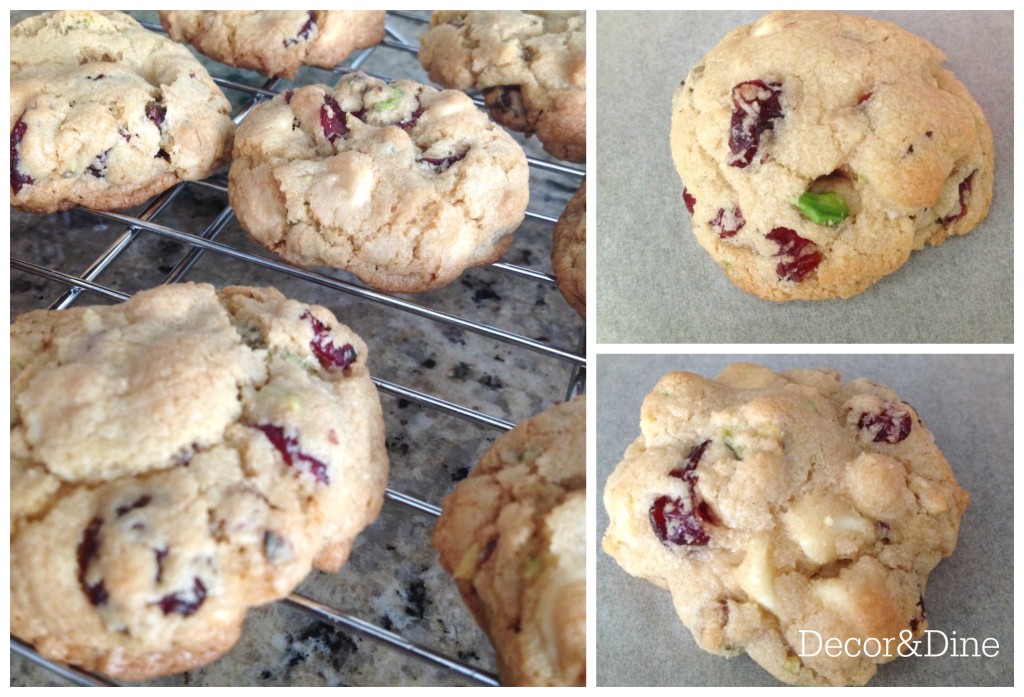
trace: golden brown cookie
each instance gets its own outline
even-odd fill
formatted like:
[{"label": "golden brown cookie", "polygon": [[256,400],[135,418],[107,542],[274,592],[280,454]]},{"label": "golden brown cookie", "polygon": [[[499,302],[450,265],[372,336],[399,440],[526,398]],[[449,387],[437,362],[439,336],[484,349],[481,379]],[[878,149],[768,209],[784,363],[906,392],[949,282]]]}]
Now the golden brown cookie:
[{"label": "golden brown cookie", "polygon": [[335,10],[275,10],[267,11],[245,10],[180,10],[159,12],[160,20],[172,39],[190,43],[203,54],[230,65],[256,70],[271,76],[295,77],[301,64],[330,68],[341,63],[352,51],[377,45],[384,37],[385,11]]},{"label": "golden brown cookie", "polygon": [[[866,684],[878,666],[899,657],[902,644],[921,637],[927,627],[924,599],[929,572],[956,547],[960,518],[970,500],[915,410],[887,388],[862,378],[843,383],[838,373],[826,370],[790,370],[777,374],[759,365],[735,364],[713,380],[681,371],[664,376],[646,398],[641,411],[641,434],[606,483],[604,501],[610,520],[602,546],[626,571],[670,591],[679,616],[703,650],[727,656],[744,652],[779,679],[790,684]],[[820,650],[826,640],[846,647],[838,652]]]},{"label": "golden brown cookie", "polygon": [[684,184],[683,197],[698,241],[740,289],[770,300],[845,298],[861,292],[908,261],[911,252],[974,229],[988,213],[993,191],[993,137],[983,112],[962,83],[943,64],[945,57],[934,45],[886,21],[824,12],[776,12],[730,33],[691,70],[672,99],[671,153]]},{"label": "golden brown cookie", "polygon": [[388,471],[381,406],[367,368],[367,346],[326,309],[289,300],[274,289],[177,284],[140,292],[124,304],[28,313],[11,326],[11,632],[47,657],[130,681],[180,671],[214,660],[235,644],[248,608],[286,596],[313,568],[334,571],[345,562],[357,533],[375,519],[382,504]]},{"label": "golden brown cookie", "polygon": [[392,292],[419,292],[445,286],[469,267],[492,263],[506,250],[524,216],[528,199],[528,164],[520,146],[481,112],[465,94],[452,90],[440,91],[405,79],[387,83],[359,72],[343,76],[334,88],[317,85],[290,90],[253,109],[238,130],[229,177],[229,199],[241,225],[259,243],[299,266],[324,265],[348,270],[373,287]]},{"label": "golden brown cookie", "polygon": [[463,90],[482,90],[493,118],[507,127],[531,135],[535,132],[545,149],[556,157],[573,162],[584,162],[586,158],[586,42],[585,11],[434,11],[431,16],[431,28],[420,37],[420,60],[432,80],[446,87]]},{"label": "golden brown cookie", "polygon": [[500,678],[504,685],[584,685],[586,676],[585,451],[586,407],[582,396],[526,420],[498,439],[467,478],[446,498],[433,538],[443,566],[455,578],[462,596],[495,647],[498,657]]},{"label": "golden brown cookie", "polygon": [[569,303],[584,320],[586,317],[586,179],[581,182],[576,193],[570,200],[556,224],[553,232],[552,265],[559,289]]},{"label": "golden brown cookie", "polygon": [[234,129],[227,99],[188,49],[144,27],[127,15],[117,12],[67,11],[35,15],[11,28],[11,205],[34,213],[49,213],[79,205],[102,210],[126,208],[136,205],[182,181],[204,179],[229,155]]}]

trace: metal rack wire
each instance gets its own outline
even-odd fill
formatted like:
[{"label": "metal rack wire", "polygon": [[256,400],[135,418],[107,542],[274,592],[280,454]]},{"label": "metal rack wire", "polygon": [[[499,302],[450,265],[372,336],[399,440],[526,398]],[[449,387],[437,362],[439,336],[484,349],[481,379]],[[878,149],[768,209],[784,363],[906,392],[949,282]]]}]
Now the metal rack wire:
[{"label": "metal rack wire", "polygon": [[[123,230],[78,273],[69,273],[29,254],[12,254],[11,269],[64,289],[47,306],[59,310],[73,305],[85,295],[118,302],[131,296],[106,282],[129,257],[149,254],[155,245],[183,250],[171,261],[157,265],[155,283],[172,283],[191,278],[197,267],[213,256],[215,265],[228,267],[228,281],[242,283],[253,275],[301,285],[358,311],[375,305],[386,315],[428,322],[458,350],[467,345],[466,335],[500,362],[505,362],[491,346],[503,346],[527,374],[540,362],[548,366],[545,374],[562,372],[565,386],[554,399],[581,393],[585,384],[585,329],[566,305],[550,313],[563,327],[562,345],[546,336],[534,337],[469,316],[490,298],[492,280],[482,281],[485,292],[469,296],[470,287],[455,284],[442,292],[454,309],[437,309],[420,300],[379,293],[342,274],[294,267],[257,251],[238,235],[223,242],[222,233],[234,224],[223,173],[205,181],[178,184],[133,213],[75,210],[76,220]],[[412,641],[378,622],[370,621],[359,610],[345,611],[296,592],[279,604],[427,663],[469,684],[498,685],[494,671],[432,647],[426,641]],[[390,449],[396,427],[396,411],[412,404],[434,422],[452,417],[496,435],[507,430],[529,413],[493,415],[476,406],[477,395],[439,395],[402,381],[373,377],[380,392],[396,401],[386,407]],[[531,203],[526,222],[549,235],[558,210],[538,210],[533,201],[540,199],[549,208],[572,193],[585,173],[581,169],[555,162],[543,155],[527,157],[531,168]],[[542,261],[538,265],[500,262],[478,272],[513,288],[516,295],[537,297],[535,304],[549,307],[562,300],[554,289],[555,280]],[[364,67],[378,51],[392,51],[415,55],[418,47],[407,35],[422,30],[426,17],[421,13],[388,12],[386,40],[379,46],[362,52],[331,72],[344,73]],[[277,78],[254,84],[214,74],[214,79],[237,106],[233,118],[239,124],[255,105],[285,89]],[[11,652],[49,670],[55,676],[77,685],[113,685],[109,678],[43,658],[28,645],[11,636]],[[192,195],[213,201],[211,219],[193,232],[167,223],[168,211]],[[406,491],[392,480],[385,495],[389,506],[431,520],[441,513],[438,503]],[[560,188],[553,197],[535,195],[539,188]],[[12,211],[12,239],[19,235],[19,226]],[[354,310],[337,313],[347,324]],[[396,371],[402,376],[417,373],[404,366]],[[163,31],[158,24],[143,22],[150,30]],[[464,473],[474,462],[462,462]],[[12,273],[12,302],[16,292]],[[522,256],[536,262],[527,251]]]}]

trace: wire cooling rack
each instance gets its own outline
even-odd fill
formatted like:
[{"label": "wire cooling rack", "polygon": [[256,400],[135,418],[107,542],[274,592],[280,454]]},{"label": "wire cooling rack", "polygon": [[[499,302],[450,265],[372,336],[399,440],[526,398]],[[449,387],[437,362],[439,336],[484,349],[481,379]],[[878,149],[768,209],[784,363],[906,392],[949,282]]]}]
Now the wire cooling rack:
[{"label": "wire cooling rack", "polygon": [[[313,573],[289,598],[252,611],[238,646],[216,663],[154,684],[470,684],[497,685],[493,652],[437,561],[429,540],[442,498],[465,475],[494,439],[520,420],[585,389],[585,327],[558,292],[549,266],[551,227],[584,176],[583,169],[551,160],[533,140],[515,136],[529,154],[531,196],[527,217],[502,262],[469,271],[447,288],[415,296],[388,295],[368,288],[343,271],[291,267],[248,240],[228,207],[225,170],[202,182],[182,183],[131,212],[95,212],[79,209],[43,217],[11,212],[11,316],[36,308],[64,309],[80,302],[115,303],[146,287],[181,281],[277,286],[287,296],[325,305],[366,340],[371,352],[369,362],[384,405],[391,473],[382,517],[361,535],[346,566],[337,574]],[[429,83],[416,58],[417,38],[428,21],[425,13],[388,12],[386,41],[329,71],[304,66],[296,81],[266,78],[202,59],[234,107],[234,120],[239,124],[255,105],[294,85],[334,82],[339,74],[359,69],[382,78],[405,77]],[[83,685],[111,685],[109,678],[39,657],[32,647],[11,636],[12,685],[63,681]],[[134,13],[150,30],[162,31],[153,13]]]}]

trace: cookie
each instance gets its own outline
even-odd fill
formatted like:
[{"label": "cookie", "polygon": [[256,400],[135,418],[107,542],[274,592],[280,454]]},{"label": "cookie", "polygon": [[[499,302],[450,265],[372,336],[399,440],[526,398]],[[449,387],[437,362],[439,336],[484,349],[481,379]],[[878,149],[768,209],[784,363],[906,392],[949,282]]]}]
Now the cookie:
[{"label": "cookie", "polygon": [[575,194],[570,200],[555,226],[553,234],[552,265],[559,288],[565,298],[582,318],[586,319],[586,181],[584,178]]},{"label": "cookie", "polygon": [[117,12],[66,11],[36,15],[11,28],[11,206],[34,213],[50,213],[80,205],[99,210],[127,208],[141,203],[181,181],[205,179],[229,155],[234,128],[227,99],[187,48],[146,29],[127,15]]},{"label": "cookie", "polygon": [[507,127],[531,135],[536,133],[547,152],[560,159],[581,163],[586,159],[586,38],[585,11],[434,11],[431,16],[430,27],[420,38],[419,59],[432,80],[446,87],[462,90],[481,90],[493,118]]},{"label": "cookie", "polygon": [[293,263],[304,266],[323,265],[348,270],[373,287],[390,292],[420,292],[447,285],[467,268],[496,261],[511,243],[513,234],[523,219],[528,199],[528,164],[520,146],[480,111],[465,94],[452,90],[440,91],[405,79],[387,83],[359,72],[343,76],[333,89],[319,84],[290,90],[255,108],[238,129],[229,176],[229,198],[238,220],[253,239]]},{"label": "cookie", "polygon": [[446,499],[432,539],[442,565],[454,578],[465,601],[496,649],[501,683],[515,686],[584,685],[586,672],[585,445],[586,413],[585,400],[582,396],[526,420],[498,439],[466,479]]},{"label": "cookie", "polygon": [[368,371],[366,345],[326,309],[286,299],[275,289],[178,284],[141,292],[122,304],[28,313],[11,326],[11,632],[45,656],[129,681],[182,671],[216,659],[235,644],[248,608],[287,596],[312,568],[335,572],[346,560],[355,536],[379,514],[388,474],[382,410]]},{"label": "cookie", "polygon": [[330,68],[342,62],[352,51],[377,45],[384,37],[385,11],[342,10],[268,11],[244,10],[240,11],[192,10],[188,11],[159,11],[160,22],[173,40],[191,43],[201,53],[225,64],[256,70],[270,76],[296,77],[299,67],[303,64]]},{"label": "cookie", "polygon": [[[745,652],[778,679],[795,685],[863,685],[876,673],[876,664],[896,659],[901,641],[921,637],[927,627],[924,597],[929,572],[955,548],[960,520],[969,500],[915,409],[887,388],[862,378],[843,383],[839,374],[828,370],[790,370],[777,374],[759,365],[735,364],[713,380],[679,371],[663,377],[642,404],[640,435],[606,483],[604,500],[610,521],[602,546],[626,571],[670,591],[679,616],[703,650],[727,656]],[[825,641],[841,641],[844,651],[819,651]]]},{"label": "cookie", "polygon": [[851,297],[902,266],[912,252],[973,230],[988,213],[993,191],[993,138],[985,116],[968,91],[944,65],[945,55],[930,43],[886,21],[824,12],[775,12],[730,33],[696,65],[676,91],[672,103],[671,148],[695,236],[733,283],[750,293],[773,301]]}]

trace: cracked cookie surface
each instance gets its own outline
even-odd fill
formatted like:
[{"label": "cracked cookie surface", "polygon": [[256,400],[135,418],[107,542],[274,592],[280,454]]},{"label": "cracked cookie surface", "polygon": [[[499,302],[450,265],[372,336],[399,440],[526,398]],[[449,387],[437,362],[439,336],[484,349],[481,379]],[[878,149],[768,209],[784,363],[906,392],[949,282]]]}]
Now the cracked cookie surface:
[{"label": "cracked cookie surface", "polygon": [[444,568],[453,576],[465,601],[496,648],[500,678],[504,685],[583,685],[585,681],[586,628],[585,609],[585,439],[586,417],[585,399],[581,396],[527,419],[498,439],[466,479],[446,499],[432,539]]},{"label": "cracked cookie surface", "polygon": [[33,16],[11,28],[11,205],[34,213],[49,213],[79,205],[103,210],[133,207],[183,180],[199,180],[209,175],[228,155],[234,130],[229,103],[203,67],[185,47],[146,29],[129,16],[118,12],[64,11]]},{"label": "cracked cookie surface", "polygon": [[670,145],[696,238],[734,283],[747,292],[773,301],[851,297],[902,266],[912,252],[973,230],[987,214],[993,193],[993,137],[983,112],[962,83],[942,65],[946,57],[930,43],[886,21],[825,12],[775,12],[730,33],[693,68],[674,94]]},{"label": "cracked cookie surface", "polygon": [[[677,612],[701,649],[727,656],[745,651],[778,679],[791,684],[864,684],[876,673],[876,665],[893,659],[901,637],[920,637],[927,627],[924,599],[928,573],[955,548],[960,519],[969,501],[915,410],[887,388],[862,378],[843,383],[838,373],[826,370],[790,370],[778,374],[758,365],[736,363],[713,380],[681,371],[664,376],[646,398],[641,411],[641,435],[629,448],[605,486],[604,500],[610,521],[602,546],[626,571],[670,591]],[[892,639],[889,654],[829,656],[802,648],[803,631],[858,642]]]},{"label": "cracked cookie surface", "polygon": [[11,329],[11,632],[46,656],[128,680],[178,672],[214,660],[235,644],[248,608],[286,596],[312,569],[337,570],[345,562],[356,534],[376,518],[382,504],[388,469],[381,406],[367,369],[367,346],[326,309],[289,300],[274,289],[177,284],[141,292],[121,305],[32,312],[17,319]]},{"label": "cracked cookie surface", "polygon": [[203,54],[227,64],[259,71],[267,75],[294,78],[302,64],[331,68],[340,63],[354,50],[376,46],[384,37],[385,11],[338,10],[272,11],[184,10],[159,12],[161,23],[172,39],[190,43]]},{"label": "cracked cookie surface", "polygon": [[465,94],[452,90],[440,91],[405,79],[387,83],[357,72],[341,78],[335,88],[317,85],[290,90],[255,108],[238,129],[229,177],[229,198],[241,225],[257,242],[298,265],[324,265],[347,270],[375,288],[395,292],[419,292],[441,287],[456,279],[466,268],[495,262],[512,242],[512,235],[523,219],[528,199],[528,166],[521,146],[477,109]]},{"label": "cracked cookie surface", "polygon": [[511,129],[537,135],[546,150],[557,158],[582,164],[586,157],[586,40],[585,11],[433,11],[429,30],[420,37],[420,60],[432,80],[447,87],[462,90],[481,90],[494,119]]},{"label": "cracked cookie surface", "polygon": [[552,250],[552,267],[560,290],[566,299],[582,318],[586,319],[586,181],[584,178],[576,193],[570,200],[556,224],[554,228]]}]

